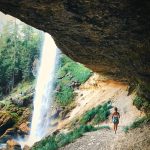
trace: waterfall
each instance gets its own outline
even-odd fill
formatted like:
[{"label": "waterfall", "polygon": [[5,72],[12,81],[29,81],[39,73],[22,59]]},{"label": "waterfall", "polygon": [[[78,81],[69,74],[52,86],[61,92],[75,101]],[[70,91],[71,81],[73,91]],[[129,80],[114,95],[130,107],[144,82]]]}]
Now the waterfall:
[{"label": "waterfall", "polygon": [[54,41],[50,35],[46,33],[45,34],[45,38],[43,46],[41,58],[40,62],[40,66],[38,74],[36,86],[35,90],[34,101],[34,107],[31,125],[31,129],[28,141],[29,145],[31,145],[38,141],[46,135],[49,125],[49,117],[48,115],[51,103],[52,103],[52,99],[53,99],[51,94],[52,92],[52,86],[54,73],[55,67],[56,61],[55,63],[56,57],[56,52],[57,48]]}]

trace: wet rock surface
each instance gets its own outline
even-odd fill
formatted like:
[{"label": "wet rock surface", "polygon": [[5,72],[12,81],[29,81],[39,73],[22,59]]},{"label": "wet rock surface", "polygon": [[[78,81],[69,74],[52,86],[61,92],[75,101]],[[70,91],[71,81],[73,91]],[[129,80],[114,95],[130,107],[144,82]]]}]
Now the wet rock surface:
[{"label": "wet rock surface", "polygon": [[0,143],[6,143],[10,138],[17,137],[17,129],[15,128],[10,128],[8,129],[7,129],[5,133],[1,136],[0,137]]},{"label": "wet rock surface", "polygon": [[32,103],[33,95],[33,93],[29,93],[29,94],[24,95],[26,94],[21,94],[15,97],[11,98],[10,99],[12,103],[20,107],[24,107],[22,106],[26,107]]},{"label": "wet rock surface", "polygon": [[21,150],[21,145],[19,143],[12,139],[9,139],[7,142],[7,150]]},{"label": "wet rock surface", "polygon": [[6,112],[0,112],[0,135],[2,135],[7,129],[12,127],[13,126],[15,122],[10,114]]},{"label": "wet rock surface", "polygon": [[23,149],[24,150],[30,150],[31,148],[27,145],[25,145]]},{"label": "wet rock surface", "polygon": [[24,122],[26,123],[22,123],[18,128],[19,128],[19,132],[21,132],[23,134],[29,134],[30,129],[29,126],[29,122]]}]

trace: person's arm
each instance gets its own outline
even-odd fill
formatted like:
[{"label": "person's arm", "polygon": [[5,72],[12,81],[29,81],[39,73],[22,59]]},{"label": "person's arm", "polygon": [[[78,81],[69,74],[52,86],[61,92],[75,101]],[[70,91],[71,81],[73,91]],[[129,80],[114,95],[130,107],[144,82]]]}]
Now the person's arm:
[{"label": "person's arm", "polygon": [[113,120],[114,113],[112,114],[112,118]]},{"label": "person's arm", "polygon": [[118,117],[120,118],[120,113],[118,113]]}]

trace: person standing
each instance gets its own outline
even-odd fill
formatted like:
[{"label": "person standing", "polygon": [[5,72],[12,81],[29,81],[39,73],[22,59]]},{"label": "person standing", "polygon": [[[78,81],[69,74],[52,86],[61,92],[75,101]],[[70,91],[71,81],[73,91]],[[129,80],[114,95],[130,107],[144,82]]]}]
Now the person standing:
[{"label": "person standing", "polygon": [[118,111],[118,108],[116,106],[114,109],[114,113],[112,115],[112,121],[114,125],[114,130],[116,135],[117,128],[119,123],[120,115]]}]

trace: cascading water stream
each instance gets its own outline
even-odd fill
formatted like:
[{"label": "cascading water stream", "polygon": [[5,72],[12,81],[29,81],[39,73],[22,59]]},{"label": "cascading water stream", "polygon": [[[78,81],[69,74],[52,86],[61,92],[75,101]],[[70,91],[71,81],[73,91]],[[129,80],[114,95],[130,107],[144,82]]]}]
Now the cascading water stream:
[{"label": "cascading water stream", "polygon": [[52,103],[52,94],[51,96],[52,89],[53,79],[56,61],[56,54],[57,48],[54,41],[49,34],[45,33],[45,38],[43,47],[42,52],[41,61],[38,75],[37,82],[35,90],[34,101],[34,107],[31,125],[31,129],[29,138],[27,143],[30,145],[32,145],[37,141],[38,141],[46,135],[49,125],[49,119],[48,115],[51,103]]}]

